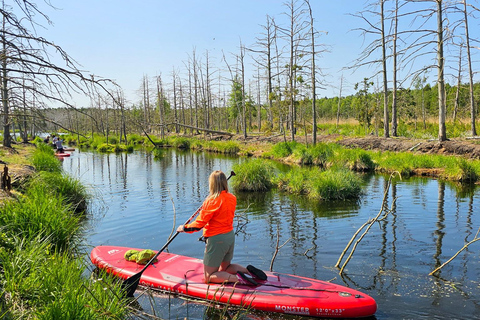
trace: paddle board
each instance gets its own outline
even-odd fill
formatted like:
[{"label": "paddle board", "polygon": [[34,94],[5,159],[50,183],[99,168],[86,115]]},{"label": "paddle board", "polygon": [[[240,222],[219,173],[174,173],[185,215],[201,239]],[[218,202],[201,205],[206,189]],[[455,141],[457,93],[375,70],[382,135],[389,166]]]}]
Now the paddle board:
[{"label": "paddle board", "polygon": [[70,157],[70,154],[68,153],[55,153],[55,156],[60,157]]},{"label": "paddle board", "polygon": [[[264,281],[260,281],[258,286],[235,284],[204,284],[203,260],[190,257],[169,253],[162,252],[158,257],[158,261],[149,266],[143,273],[139,285],[158,289],[162,291],[223,304],[233,305],[271,312],[319,317],[342,318],[358,318],[370,316],[376,312],[377,306],[373,298],[356,290],[344,286],[305,277],[274,272],[266,272],[268,278]],[[123,279],[128,278],[138,273],[145,266],[124,259],[125,252],[132,249],[140,251],[143,249],[114,246],[98,246],[91,251],[91,262],[98,267]]]}]

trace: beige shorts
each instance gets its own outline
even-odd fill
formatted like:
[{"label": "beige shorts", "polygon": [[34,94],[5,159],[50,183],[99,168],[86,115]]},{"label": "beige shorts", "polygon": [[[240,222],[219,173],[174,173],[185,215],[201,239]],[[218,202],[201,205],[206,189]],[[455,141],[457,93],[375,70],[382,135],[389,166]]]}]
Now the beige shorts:
[{"label": "beige shorts", "polygon": [[208,238],[206,242],[203,264],[210,267],[220,267],[222,262],[230,262],[233,258],[234,249],[235,241],[235,234],[233,230],[227,233],[216,235]]}]

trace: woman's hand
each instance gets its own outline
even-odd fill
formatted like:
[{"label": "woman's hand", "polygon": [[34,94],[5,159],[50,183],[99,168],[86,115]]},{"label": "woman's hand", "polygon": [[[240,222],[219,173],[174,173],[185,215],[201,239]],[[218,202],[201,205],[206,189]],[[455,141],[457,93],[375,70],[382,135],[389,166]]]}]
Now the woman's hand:
[{"label": "woman's hand", "polygon": [[184,232],[184,225],[180,225],[177,229],[177,232],[182,233],[180,232]]}]

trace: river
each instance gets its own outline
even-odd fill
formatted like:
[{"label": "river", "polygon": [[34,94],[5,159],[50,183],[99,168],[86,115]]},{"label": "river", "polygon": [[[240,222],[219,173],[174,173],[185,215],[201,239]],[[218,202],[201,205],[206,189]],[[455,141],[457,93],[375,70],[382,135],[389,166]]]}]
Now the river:
[{"label": "river", "polygon": [[[313,203],[303,198],[273,191],[265,193],[237,193],[237,235],[234,262],[253,265],[269,271],[279,234],[279,243],[284,245],[272,263],[275,272],[290,273],[329,281],[357,289],[371,296],[377,301],[378,309],[374,319],[480,319],[480,252],[478,243],[473,244],[442,269],[437,278],[427,274],[451,257],[475,236],[480,224],[479,210],[480,196],[475,186],[462,188],[455,184],[427,178],[395,179],[387,190],[389,176],[369,175],[364,177],[363,195],[358,201]],[[157,250],[163,246],[174,229],[193,214],[208,194],[208,176],[214,170],[223,170],[228,176],[233,165],[250,159],[201,153],[166,150],[161,158],[155,160],[152,154],[140,150],[132,153],[106,154],[77,151],[63,161],[64,170],[87,186],[92,197],[85,227],[85,240],[89,249],[99,245],[113,245],[153,249]],[[203,319],[207,307],[165,295],[160,295],[139,302],[145,311],[164,319]],[[380,212],[385,193],[386,207],[393,209],[384,221],[374,224],[359,244],[342,277],[334,266],[352,235],[366,222]],[[203,243],[198,241],[199,234],[180,234],[169,246],[169,252],[203,258]],[[294,317],[269,314],[270,319],[303,319],[298,316]]]}]

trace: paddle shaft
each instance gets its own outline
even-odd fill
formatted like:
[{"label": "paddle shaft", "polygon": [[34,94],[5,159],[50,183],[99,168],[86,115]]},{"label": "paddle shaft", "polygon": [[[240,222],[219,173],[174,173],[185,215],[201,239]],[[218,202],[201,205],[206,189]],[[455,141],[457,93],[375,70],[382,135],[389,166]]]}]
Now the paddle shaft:
[{"label": "paddle shaft", "polygon": [[[150,259],[141,271],[134,275],[124,280],[122,286],[127,292],[127,297],[133,297],[133,293],[135,292],[140,280],[142,274],[168,246],[177,236],[180,232],[177,231],[158,252]],[[202,206],[200,206],[195,212],[184,224],[185,225],[189,223],[201,210]],[[233,176],[235,176],[235,172],[231,170],[231,173],[227,179],[227,181]]]}]

